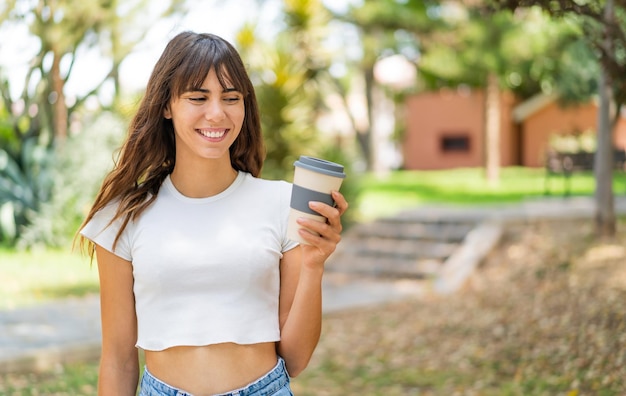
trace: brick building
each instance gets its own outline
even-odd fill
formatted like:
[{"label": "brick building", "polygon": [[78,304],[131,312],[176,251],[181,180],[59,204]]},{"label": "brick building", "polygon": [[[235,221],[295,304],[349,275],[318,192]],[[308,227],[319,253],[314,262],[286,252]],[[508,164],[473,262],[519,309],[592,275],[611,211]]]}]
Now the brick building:
[{"label": "brick building", "polygon": [[[485,118],[484,97],[483,90],[445,90],[423,93],[408,97],[406,101],[406,127],[403,143],[404,168],[414,170],[426,170],[462,167],[478,167],[483,165],[484,147],[483,134]],[[597,106],[594,101],[583,105],[564,107],[560,106],[555,96],[539,95],[520,103],[508,92],[502,92],[500,100],[500,166],[515,166],[542,167],[550,136],[554,134],[570,134],[597,129]],[[626,116],[622,115],[619,120],[614,132],[614,143],[617,148],[626,149]]]}]

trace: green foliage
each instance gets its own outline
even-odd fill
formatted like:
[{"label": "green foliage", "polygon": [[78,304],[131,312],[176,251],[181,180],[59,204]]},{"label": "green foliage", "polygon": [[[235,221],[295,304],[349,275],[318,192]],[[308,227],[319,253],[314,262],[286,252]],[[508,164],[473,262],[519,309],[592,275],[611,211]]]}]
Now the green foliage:
[{"label": "green foliage", "polygon": [[434,22],[428,12],[434,12],[439,6],[438,1],[428,0],[409,0],[405,1],[391,0],[377,0],[375,1],[366,1],[350,6],[347,17],[348,20],[359,25],[364,31],[385,30],[392,32],[397,30],[416,31],[426,31]]},{"label": "green foliage", "polygon": [[[13,127],[9,121],[10,117],[8,112],[9,110],[4,106],[0,105],[0,147],[5,149],[11,151],[16,149]],[[0,66],[0,82],[3,74],[2,69]]]},{"label": "green foliage", "polygon": [[113,153],[119,146],[127,126],[114,114],[105,112],[93,120],[84,120],[91,123],[84,130],[68,139],[62,148],[58,150],[56,160],[51,169],[53,184],[50,199],[42,203],[38,211],[29,214],[28,223],[19,237],[18,248],[30,248],[38,246],[50,246],[55,247],[68,246],[90,207],[104,177],[113,165]]},{"label": "green foliage", "polygon": [[302,154],[317,157],[343,164],[348,175],[340,190],[353,207],[344,217],[344,223],[347,227],[357,216],[357,202],[359,190],[359,176],[351,170],[354,159],[336,138],[318,130],[317,123],[320,114],[324,111],[323,94],[328,74],[323,72],[331,61],[320,45],[325,38],[329,15],[318,0],[305,1],[284,0],[284,11],[287,28],[276,37],[271,44],[258,43],[252,26],[247,26],[239,32],[238,41],[243,56],[249,65],[259,104],[267,154],[263,170],[264,178],[293,180],[293,164]]},{"label": "green foliage", "polygon": [[[423,44],[431,39],[431,35],[442,23],[440,18],[433,17],[440,10],[439,1],[416,1],[382,0],[380,1],[366,1],[350,4],[345,13],[341,15],[336,15],[336,19],[350,25],[358,35],[356,44],[352,34],[344,35],[341,30],[333,35],[333,41],[338,49],[333,58],[333,64],[345,66],[347,70],[346,76],[333,76],[333,88],[343,100],[345,115],[350,120],[361,159],[368,171],[374,169],[376,158],[372,127],[378,115],[376,109],[379,99],[378,92],[389,93],[379,83],[375,77],[374,68],[381,59],[396,54],[401,54],[412,62],[419,58]],[[352,104],[350,98],[354,95],[361,95],[365,100],[365,114],[359,114]],[[359,45],[357,51],[345,50],[354,48],[355,44]]]},{"label": "green foliage", "polygon": [[[156,19],[178,12],[184,0],[170,0],[155,8],[148,0],[135,0],[124,2],[104,0],[80,2],[71,0],[49,1],[30,1],[10,0],[0,8],[0,29],[16,23],[27,25],[30,38],[39,45],[32,47],[32,59],[22,66],[25,72],[24,80],[10,80],[4,73],[0,73],[0,243],[7,244],[19,240],[21,247],[42,243],[54,245],[65,243],[70,228],[76,225],[76,219],[62,214],[78,213],[75,207],[80,200],[70,198],[65,188],[72,185],[73,180],[62,173],[80,169],[84,164],[68,166],[67,160],[72,154],[72,142],[67,142],[68,150],[64,144],[70,130],[70,122],[79,123],[84,102],[89,98],[97,100],[101,87],[111,81],[115,89],[113,103],[100,103],[115,108],[119,93],[119,68],[122,61],[144,37]],[[87,92],[66,92],[66,84],[73,81],[73,67],[79,55],[90,51],[101,54],[110,71],[99,80],[93,80],[94,88],[83,87]]]},{"label": "green foliage", "polygon": [[[619,104],[626,103],[626,4],[622,1],[589,1],[567,0],[554,1],[550,0],[518,1],[512,0],[490,0],[483,3],[492,11],[510,10],[516,14],[525,12],[529,9],[541,9],[554,19],[564,21],[572,26],[576,26],[581,33],[579,36],[593,52],[593,58],[610,78],[613,91],[614,100]],[[583,59],[583,64],[588,62]]]},{"label": "green foliage", "polygon": [[19,152],[15,153],[4,149],[0,149],[0,243],[9,244],[13,242],[20,236],[22,229],[28,222],[28,217],[38,212],[42,203],[49,199],[53,182],[51,175],[50,168],[54,158],[54,153],[51,148],[38,144],[36,140],[32,138],[22,144]]},{"label": "green foliage", "polygon": [[293,173],[293,162],[302,154],[315,155],[321,136],[316,124],[324,105],[320,86],[321,72],[328,67],[329,60],[321,44],[325,37],[325,24],[328,20],[328,15],[319,0],[303,1],[285,0],[283,4],[286,28],[275,37],[271,43],[261,42],[255,32],[255,26],[247,25],[238,33],[237,42],[240,51],[248,66],[258,99],[267,154],[263,170],[263,177],[274,179],[289,179]]},{"label": "green foliage", "polygon": [[595,95],[598,91],[598,77],[600,73],[600,66],[597,61],[595,54],[587,42],[581,37],[568,45],[561,55],[558,62],[559,66],[558,72],[554,76],[561,100],[564,104],[571,103],[579,103]]},{"label": "green foliage", "polygon": [[311,98],[305,90],[306,84],[306,69],[291,57],[287,37],[278,40],[273,50],[267,47],[266,67],[260,66],[258,70],[251,72],[256,81],[255,88],[260,107],[262,126],[267,153],[262,176],[273,179],[285,179],[293,170],[292,164],[295,160],[309,146],[314,146],[317,133],[315,126],[315,112]]},{"label": "green foliage", "polygon": [[[490,14],[487,20],[481,10],[469,9],[457,10],[455,19],[448,17],[448,26],[436,32],[436,39],[425,43],[419,66],[424,89],[434,89],[445,86],[454,87],[460,84],[481,87],[485,85],[487,73],[497,73],[501,86],[510,89],[524,99],[543,91],[549,92],[567,83],[573,83],[574,79],[561,79],[561,75],[571,67],[568,76],[574,74],[578,65],[561,62],[562,57],[571,58],[571,50],[580,55],[590,55],[580,52],[580,48],[572,45],[582,33],[577,25],[564,21],[554,20],[540,10],[534,8],[518,13],[501,12]],[[595,76],[577,73],[578,78],[589,77],[579,81],[590,85],[589,78],[595,81]],[[585,63],[591,58],[587,57],[579,60]]]}]

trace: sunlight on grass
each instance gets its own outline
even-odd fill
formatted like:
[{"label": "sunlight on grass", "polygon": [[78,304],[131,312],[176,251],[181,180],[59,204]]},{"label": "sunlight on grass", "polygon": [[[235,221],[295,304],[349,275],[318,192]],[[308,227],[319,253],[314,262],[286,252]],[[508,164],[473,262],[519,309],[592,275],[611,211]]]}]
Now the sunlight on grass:
[{"label": "sunlight on grass", "polygon": [[63,250],[17,252],[4,248],[0,248],[0,279],[2,279],[2,288],[0,288],[0,309],[8,309],[40,302],[55,298],[79,296],[98,292],[97,267],[89,263],[89,258]]},{"label": "sunlight on grass", "polygon": [[[556,175],[546,178],[545,170],[538,168],[509,167],[501,169],[499,180],[494,184],[487,182],[482,168],[466,168],[432,171],[404,171],[392,172],[381,176],[369,174],[362,177],[361,184],[361,193],[358,204],[361,220],[370,220],[378,217],[392,215],[404,209],[426,204],[449,205],[485,205],[497,203],[511,203],[534,198],[565,195],[568,182],[570,195],[577,196],[584,195],[589,196],[593,195],[595,184],[592,172],[575,173],[568,181],[561,175]],[[616,194],[623,194],[626,190],[626,176],[621,172],[614,175],[614,190]]]}]

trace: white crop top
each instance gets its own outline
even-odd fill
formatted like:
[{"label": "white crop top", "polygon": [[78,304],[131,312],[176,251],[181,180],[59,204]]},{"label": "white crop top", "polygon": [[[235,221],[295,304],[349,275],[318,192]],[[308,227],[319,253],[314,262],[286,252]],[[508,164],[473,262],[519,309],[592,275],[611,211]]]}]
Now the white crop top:
[{"label": "white crop top", "polygon": [[161,350],[175,346],[197,346],[229,342],[244,344],[279,341],[280,337],[278,313],[279,287],[279,262],[283,253],[298,245],[285,237],[289,207],[291,184],[283,181],[270,181],[257,178],[240,171],[233,184],[220,194],[206,198],[188,198],[177,191],[168,176],[164,181],[155,201],[134,221],[129,222],[113,250],[113,242],[118,232],[121,220],[106,228],[115,211],[117,203],[109,205],[98,212],[81,231],[82,235],[118,256],[132,262],[138,331],[137,347],[147,350]]}]

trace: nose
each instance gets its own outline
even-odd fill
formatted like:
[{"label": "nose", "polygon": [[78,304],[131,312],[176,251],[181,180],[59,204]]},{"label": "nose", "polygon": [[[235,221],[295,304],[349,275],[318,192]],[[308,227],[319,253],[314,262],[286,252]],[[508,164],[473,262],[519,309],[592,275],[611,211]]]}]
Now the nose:
[{"label": "nose", "polygon": [[223,107],[223,103],[219,100],[212,99],[207,101],[206,105],[205,114],[205,118],[209,121],[222,121],[225,117],[225,112]]}]

